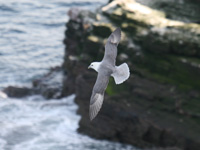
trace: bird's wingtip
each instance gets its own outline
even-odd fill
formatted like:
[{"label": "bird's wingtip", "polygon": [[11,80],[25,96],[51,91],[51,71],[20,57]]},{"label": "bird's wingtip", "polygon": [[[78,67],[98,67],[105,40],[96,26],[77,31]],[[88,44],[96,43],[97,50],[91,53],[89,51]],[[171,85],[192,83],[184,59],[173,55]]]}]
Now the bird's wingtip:
[{"label": "bird's wingtip", "polygon": [[97,115],[100,110],[103,103],[103,100],[104,94],[96,93],[93,97],[95,101],[93,102],[95,103],[90,103],[89,114],[90,120],[92,121]]},{"label": "bird's wingtip", "polygon": [[114,30],[118,30],[121,31],[121,29],[122,28],[118,27]]},{"label": "bird's wingtip", "polygon": [[117,28],[113,31],[113,32],[110,37],[110,42],[114,44],[118,44],[121,38],[121,28],[119,27]]},{"label": "bird's wingtip", "polygon": [[94,118],[95,117],[91,117],[90,115],[90,121],[92,122]]},{"label": "bird's wingtip", "polygon": [[113,33],[118,34],[121,36],[121,29],[122,28],[118,27],[113,31]]}]

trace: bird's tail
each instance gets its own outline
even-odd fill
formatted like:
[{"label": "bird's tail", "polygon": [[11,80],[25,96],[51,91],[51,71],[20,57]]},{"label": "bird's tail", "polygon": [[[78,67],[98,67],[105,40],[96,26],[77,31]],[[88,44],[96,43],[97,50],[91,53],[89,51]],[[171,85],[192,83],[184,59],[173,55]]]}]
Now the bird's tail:
[{"label": "bird's tail", "polygon": [[121,84],[122,83],[129,78],[130,74],[129,68],[127,64],[125,63],[121,64],[120,66],[116,66],[116,71],[112,74],[110,75],[113,76],[116,84]]}]

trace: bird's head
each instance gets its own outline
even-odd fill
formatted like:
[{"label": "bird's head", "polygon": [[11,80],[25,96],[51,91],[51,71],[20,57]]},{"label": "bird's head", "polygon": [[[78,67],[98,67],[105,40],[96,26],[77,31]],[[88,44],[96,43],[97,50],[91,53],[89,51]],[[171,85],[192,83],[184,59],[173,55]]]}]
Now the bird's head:
[{"label": "bird's head", "polygon": [[92,62],[88,68],[89,69],[93,69],[98,72],[99,66],[100,66],[100,62]]}]

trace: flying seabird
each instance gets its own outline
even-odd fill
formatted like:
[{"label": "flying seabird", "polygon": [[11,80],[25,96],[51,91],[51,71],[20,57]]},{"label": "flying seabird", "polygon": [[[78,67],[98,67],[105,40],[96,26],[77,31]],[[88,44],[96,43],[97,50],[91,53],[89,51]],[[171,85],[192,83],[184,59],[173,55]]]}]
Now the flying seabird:
[{"label": "flying seabird", "polygon": [[109,80],[110,76],[112,76],[113,77],[116,84],[120,84],[122,83],[129,78],[130,74],[129,68],[127,64],[125,63],[124,63],[119,66],[117,66],[115,65],[117,53],[117,47],[121,38],[121,29],[119,28],[117,28],[109,37],[105,46],[105,53],[102,61],[100,62],[92,62],[88,68],[88,69],[91,68],[98,72],[98,74],[96,82],[93,88],[92,95],[91,95],[89,112],[90,120],[92,120],[95,118],[99,111],[102,105],[104,97],[104,93],[107,87]]}]

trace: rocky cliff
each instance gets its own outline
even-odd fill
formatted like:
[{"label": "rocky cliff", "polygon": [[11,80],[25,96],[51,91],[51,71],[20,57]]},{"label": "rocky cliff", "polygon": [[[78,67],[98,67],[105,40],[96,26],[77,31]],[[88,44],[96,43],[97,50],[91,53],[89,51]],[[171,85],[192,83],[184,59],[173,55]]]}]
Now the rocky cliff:
[{"label": "rocky cliff", "polygon": [[[94,13],[76,9],[72,9],[69,13],[70,19],[66,26],[67,29],[65,33],[66,37],[64,41],[66,45],[63,67],[65,74],[63,85],[62,97],[72,93],[76,94],[76,102],[79,106],[78,113],[82,116],[80,124],[79,132],[86,134],[99,139],[106,139],[119,142],[132,144],[141,147],[167,147],[165,148],[175,147],[186,150],[198,150],[200,146],[200,60],[200,26],[198,23],[199,19],[199,8],[198,1],[190,1],[184,0],[178,1],[154,0],[148,1],[140,0],[136,1],[132,0],[114,0]],[[113,79],[111,78],[105,94],[105,100],[102,108],[95,120],[90,123],[88,113],[90,96],[97,76],[96,72],[87,69],[88,65],[93,61],[100,61],[104,53],[104,46],[106,39],[116,27],[121,27],[122,31],[122,39],[118,47],[117,65],[127,61],[131,71],[131,76],[126,82],[120,85],[115,85]]]}]

